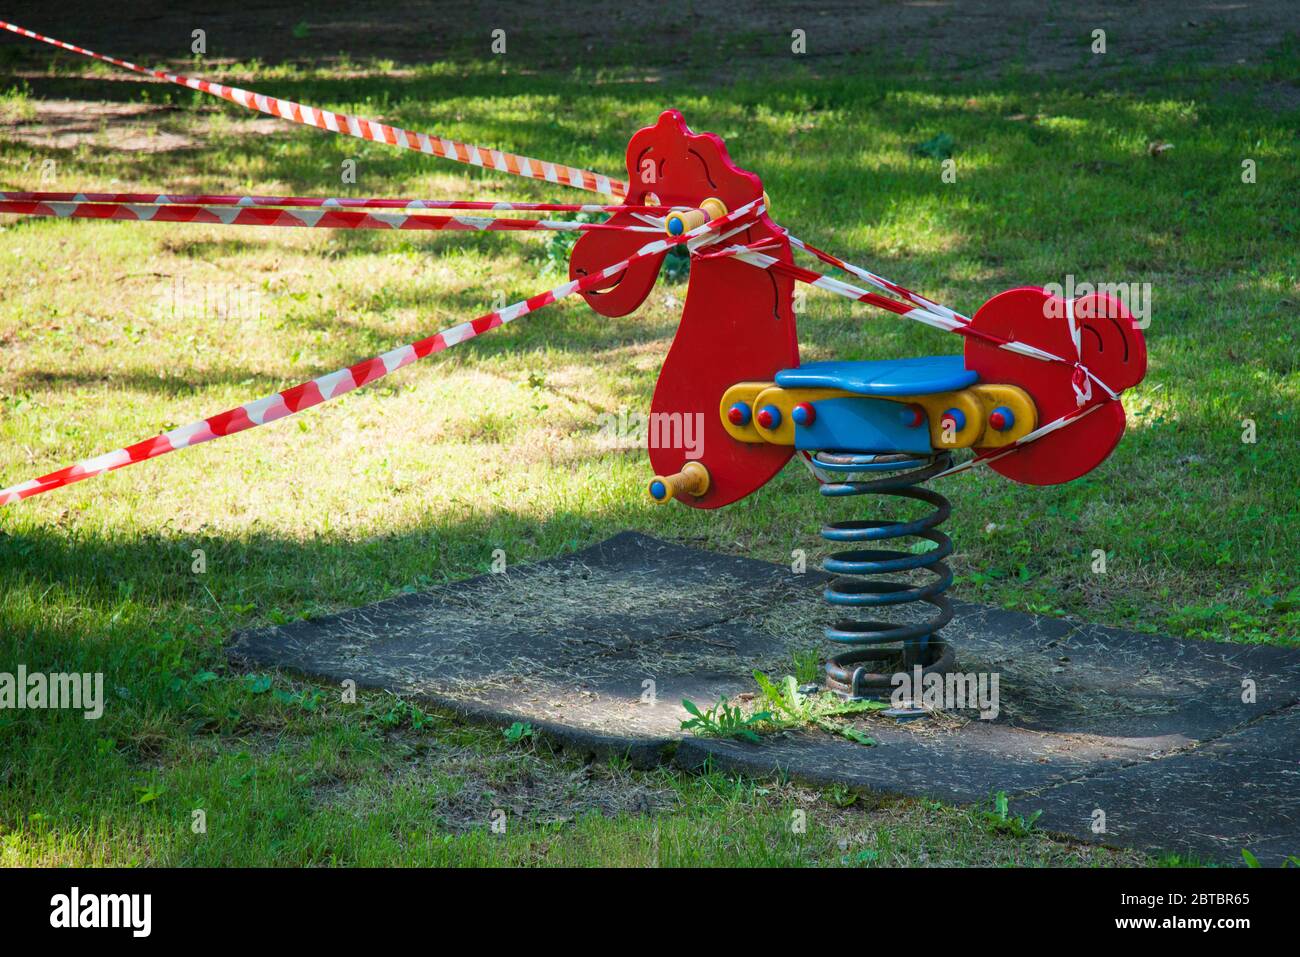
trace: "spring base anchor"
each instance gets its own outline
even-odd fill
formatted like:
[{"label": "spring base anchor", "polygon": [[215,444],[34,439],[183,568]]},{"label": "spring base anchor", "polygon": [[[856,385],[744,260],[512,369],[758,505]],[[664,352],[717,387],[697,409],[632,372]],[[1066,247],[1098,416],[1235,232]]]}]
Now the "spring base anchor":
[{"label": "spring base anchor", "polygon": [[[834,643],[855,646],[830,658],[826,665],[826,688],[850,698],[886,698],[896,686],[894,676],[903,671],[910,679],[918,666],[923,676],[947,673],[954,666],[954,651],[939,633],[954,615],[946,592],[954,577],[944,560],[954,550],[950,538],[936,528],[951,515],[951,504],[943,495],[919,485],[952,465],[951,453],[929,455],[820,452],[811,455],[815,470],[831,478],[821,484],[821,495],[846,498],[870,493],[912,499],[933,507],[923,517],[909,521],[869,520],[835,522],[822,527],[822,538],[835,543],[868,544],[909,537],[934,544],[919,552],[877,548],[857,548],[835,552],[824,561],[823,569],[835,575],[823,595],[834,606],[847,609],[922,604],[934,610],[921,620],[897,621],[841,619],[826,629],[825,636]],[[931,576],[920,584],[878,576],[917,572]]]}]

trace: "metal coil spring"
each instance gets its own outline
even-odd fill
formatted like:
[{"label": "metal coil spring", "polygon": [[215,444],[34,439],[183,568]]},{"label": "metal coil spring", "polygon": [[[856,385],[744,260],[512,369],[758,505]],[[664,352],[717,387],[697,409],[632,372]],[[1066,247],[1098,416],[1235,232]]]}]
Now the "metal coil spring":
[{"label": "metal coil spring", "polygon": [[[824,636],[834,642],[856,647],[831,657],[826,664],[826,687],[852,698],[886,696],[893,686],[890,676],[900,668],[910,674],[918,664],[925,674],[947,672],[953,663],[953,651],[937,633],[953,616],[952,604],[944,594],[954,577],[944,560],[954,549],[950,538],[936,528],[951,515],[951,502],[938,492],[917,486],[952,465],[951,453],[931,455],[819,452],[812,455],[813,465],[830,474],[884,473],[880,478],[831,482],[821,485],[822,496],[843,497],[872,493],[906,498],[931,504],[934,510],[913,521],[862,520],[836,522],[822,527],[822,538],[835,543],[873,543],[908,537],[930,540],[935,546],[920,553],[890,549],[857,549],[835,552],[824,561],[823,569],[836,575],[823,592],[826,600],[837,607],[870,608],[924,602],[934,607],[936,614],[918,623],[844,619],[827,628]],[[897,580],[881,580],[877,576],[922,569],[935,577],[920,586]]]}]

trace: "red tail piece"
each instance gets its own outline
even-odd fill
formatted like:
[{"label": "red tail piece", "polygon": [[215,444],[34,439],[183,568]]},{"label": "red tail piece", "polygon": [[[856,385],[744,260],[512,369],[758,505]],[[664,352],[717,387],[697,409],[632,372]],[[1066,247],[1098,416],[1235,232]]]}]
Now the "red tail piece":
[{"label": "red tail piece", "polygon": [[[1125,429],[1125,413],[1120,400],[1110,398],[1093,382],[1091,402],[1100,402],[1102,407],[1056,431],[1039,438],[988,466],[1006,477],[1025,484],[1046,485],[1067,482],[1086,474],[1106,459],[1118,443]],[[1145,374],[1147,359],[1144,337],[1121,302],[1105,294],[1094,294],[1074,300],[1074,317],[1080,332],[1079,361],[1116,393],[1139,384]],[[1061,357],[1075,356],[1064,300],[1037,287],[1022,287],[1003,292],[986,302],[971,319],[975,329],[1031,345]],[[974,338],[966,339],[965,366],[978,373],[981,382],[1011,383],[1027,391],[1037,407],[1039,423],[1051,422],[1078,408],[1071,367],[1020,355]]]}]

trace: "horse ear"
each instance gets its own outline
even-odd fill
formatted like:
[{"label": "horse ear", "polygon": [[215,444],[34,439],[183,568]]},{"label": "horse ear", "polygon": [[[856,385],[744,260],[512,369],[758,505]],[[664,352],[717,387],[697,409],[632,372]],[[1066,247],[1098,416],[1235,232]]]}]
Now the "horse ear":
[{"label": "horse ear", "polygon": [[[581,293],[591,308],[602,316],[617,317],[627,315],[639,307],[652,289],[665,254],[661,253],[637,262],[598,288]],[[639,232],[600,230],[581,234],[573,248],[569,264],[570,279],[579,279],[598,272],[632,255],[652,238],[650,234]],[[607,222],[613,226],[644,225],[630,213],[614,213]]]},{"label": "horse ear", "polygon": [[[624,205],[661,205],[695,207],[707,198],[719,199],[729,209],[735,209],[763,194],[761,183],[755,175],[734,166],[721,139],[710,133],[693,134],[678,111],[664,110],[654,125],[641,129],[630,139],[625,158],[629,186]],[[660,254],[638,262],[596,289],[581,293],[593,310],[604,316],[617,317],[631,313],[641,305],[653,287],[665,254]],[[583,234],[576,243],[570,258],[569,275],[574,279],[592,275],[631,255],[654,237],[649,232],[601,230]],[[608,219],[608,225],[644,227],[646,221],[629,212],[616,212]]]},{"label": "horse ear", "polygon": [[1147,364],[1147,353],[1141,328],[1122,301],[1105,293],[1094,293],[1075,300],[1074,312],[1081,329],[1082,361],[1116,391],[1136,386],[1145,376]]}]

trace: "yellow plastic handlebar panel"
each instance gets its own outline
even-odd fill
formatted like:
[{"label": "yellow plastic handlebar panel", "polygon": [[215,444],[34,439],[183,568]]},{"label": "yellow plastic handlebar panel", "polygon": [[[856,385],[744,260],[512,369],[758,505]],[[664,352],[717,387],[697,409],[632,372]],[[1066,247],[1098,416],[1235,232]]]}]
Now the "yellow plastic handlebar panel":
[{"label": "yellow plastic handlebar panel", "polygon": [[[801,403],[843,397],[873,398],[905,405],[916,404],[926,412],[932,447],[938,449],[1002,447],[1026,435],[1038,426],[1036,408],[1028,394],[1018,387],[1002,384],[976,385],[960,391],[896,397],[865,397],[844,390],[807,388],[784,389],[770,382],[741,382],[729,388],[720,401],[719,412],[724,429],[736,440],[750,444],[767,443],[790,446],[795,444],[794,408]],[[989,424],[990,413],[1001,407],[1013,412],[1014,422],[1006,431],[998,431]],[[964,421],[961,428],[953,429],[944,417],[951,410],[956,410]]]}]

